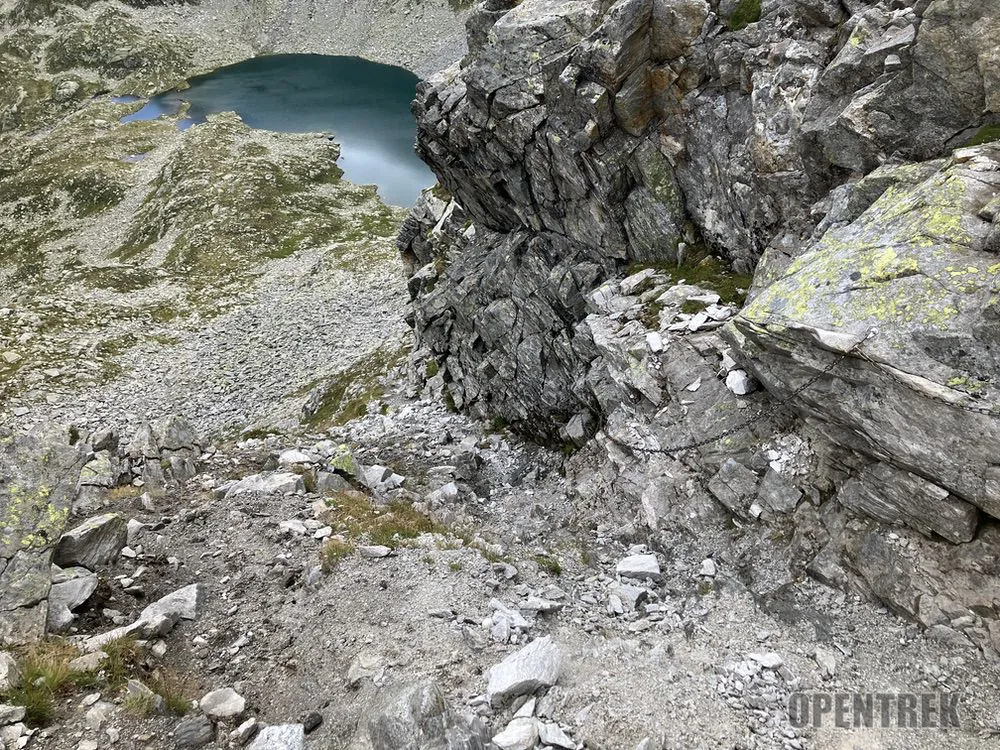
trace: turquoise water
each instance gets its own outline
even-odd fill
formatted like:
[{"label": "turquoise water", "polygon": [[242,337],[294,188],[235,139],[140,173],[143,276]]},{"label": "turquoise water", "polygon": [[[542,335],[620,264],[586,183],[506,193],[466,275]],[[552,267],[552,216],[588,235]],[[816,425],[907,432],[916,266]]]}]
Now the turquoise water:
[{"label": "turquoise water", "polygon": [[123,121],[146,120],[177,113],[183,102],[189,104],[187,118],[178,124],[182,129],[204,121],[209,114],[233,110],[251,127],[281,132],[330,132],[343,149],[339,165],[352,183],[376,185],[383,200],[394,205],[411,206],[421,189],[434,185],[436,178],[413,151],[416,127],[409,108],[419,78],[407,70],[351,57],[295,54],[258,57],[190,79],[186,90],[166,92],[153,98],[136,113],[126,116]]}]

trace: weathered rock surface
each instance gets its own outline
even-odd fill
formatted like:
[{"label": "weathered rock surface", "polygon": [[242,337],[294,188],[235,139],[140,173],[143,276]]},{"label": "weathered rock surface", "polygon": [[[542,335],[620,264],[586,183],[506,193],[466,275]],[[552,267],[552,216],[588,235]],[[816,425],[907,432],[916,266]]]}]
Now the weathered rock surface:
[{"label": "weathered rock surface", "polygon": [[206,716],[198,714],[186,717],[180,721],[174,729],[174,741],[179,748],[199,748],[214,740],[215,732],[212,722]]},{"label": "weathered rock surface", "polygon": [[246,703],[244,698],[231,688],[219,688],[204,695],[199,702],[199,706],[203,712],[211,718],[222,719],[234,717],[243,713]]},{"label": "weathered rock surface", "polygon": [[[821,421],[829,438],[847,449],[859,451],[925,478],[994,516],[1000,516],[1000,485],[991,444],[1000,436],[1000,422],[995,413],[998,390],[992,375],[997,365],[1000,328],[994,309],[1000,263],[995,252],[985,249],[1000,185],[1000,148],[962,149],[929,176],[888,189],[851,223],[827,232],[745,308],[732,324],[730,339],[739,346],[755,374],[771,392],[784,397],[829,367],[816,383],[795,397],[793,407]],[[915,515],[942,514],[941,523],[963,525],[944,534],[956,542],[971,539],[970,509],[943,496],[929,507],[907,510]],[[955,451],[956,435],[977,435]],[[914,496],[914,504],[928,497],[925,491]],[[898,482],[896,492],[907,494],[905,485]]]},{"label": "weathered rock surface", "polygon": [[287,724],[266,727],[260,731],[249,746],[250,750],[302,750],[305,746],[305,732],[302,724]]},{"label": "weathered rock surface", "polygon": [[523,648],[509,656],[490,670],[487,688],[487,697],[492,704],[500,705],[518,696],[531,694],[543,687],[550,687],[558,681],[563,665],[563,657],[560,647],[548,636],[536,639]]},{"label": "weathered rock surface", "polygon": [[[996,8],[980,0],[853,4],[780,1],[764,4],[759,19],[736,14],[736,4],[678,0],[622,0],[600,8],[570,1],[530,0],[480,9],[469,19],[469,56],[421,88],[413,108],[419,120],[418,150],[439,176],[441,188],[425,194],[405,224],[398,243],[408,271],[417,345],[412,372],[458,408],[585,449],[575,460],[581,501],[591,503],[608,491],[632,499],[651,530],[720,518],[716,501],[747,523],[795,528],[789,562],[840,586],[857,585],[913,617],[913,589],[968,607],[975,587],[962,553],[930,540],[922,547],[943,573],[917,576],[908,584],[888,574],[889,531],[876,525],[845,523],[833,509],[845,507],[883,523],[909,525],[927,536],[992,549],[981,514],[1000,517],[993,451],[998,429],[992,372],[996,371],[1000,172],[992,66],[996,45],[982,40],[1000,23]],[[733,269],[754,274],[747,307],[740,291],[751,285],[699,263],[706,245]],[[975,38],[965,38],[962,19],[974,19]],[[774,585],[773,571],[760,570],[761,585]]]},{"label": "weathered rock surface", "polygon": [[93,517],[82,524],[63,534],[55,551],[54,562],[62,567],[76,565],[93,570],[114,560],[127,542],[127,527],[125,519],[119,514],[112,513]]},{"label": "weathered rock surface", "polygon": [[54,549],[62,534],[69,515],[77,479],[84,457],[79,447],[71,444],[69,433],[54,429],[36,431],[28,435],[0,434],[0,593],[0,646],[24,645],[44,636],[47,617],[47,598],[50,587],[50,563]]},{"label": "weathered rock surface", "polygon": [[414,685],[404,685],[386,689],[380,696],[368,716],[363,718],[358,730],[366,733],[373,750],[395,750],[399,748],[408,748],[414,750],[430,750],[435,747],[444,750],[484,750],[487,741],[454,712],[441,689],[436,684],[425,682]]},{"label": "weathered rock surface", "polygon": [[119,627],[104,633],[90,637],[83,642],[82,647],[85,651],[93,652],[113,641],[130,636],[137,637],[165,636],[180,620],[196,620],[200,612],[205,594],[203,585],[198,583],[186,586],[163,597],[147,606],[133,623]]},{"label": "weathered rock surface", "polygon": [[[854,172],[869,172],[894,154],[918,160],[939,157],[977,129],[990,105],[988,61],[995,52],[977,42],[948,43],[953,23],[964,11],[979,18],[984,31],[999,22],[982,0],[963,0],[961,9],[940,2],[896,9],[883,1],[849,16],[842,10],[820,12],[789,0],[772,4],[759,22],[743,28],[727,26],[729,10],[697,0],[624,0],[599,9],[585,3],[544,0],[477,12],[470,23],[470,56],[430,81],[418,94],[419,149],[455,202],[445,205],[432,198],[415,210],[399,241],[410,264],[417,342],[441,363],[448,390],[458,406],[495,415],[538,432],[595,407],[582,384],[593,352],[576,327],[586,313],[583,295],[629,262],[670,262],[687,256],[702,237],[746,272],[770,245],[769,259],[797,254],[817,222],[810,207]],[[964,66],[963,54],[983,61],[982,66]]]},{"label": "weathered rock surface", "polygon": [[98,577],[84,568],[70,568],[53,575],[48,602],[47,630],[51,633],[57,633],[67,629],[74,619],[72,611],[84,604],[98,587]]}]

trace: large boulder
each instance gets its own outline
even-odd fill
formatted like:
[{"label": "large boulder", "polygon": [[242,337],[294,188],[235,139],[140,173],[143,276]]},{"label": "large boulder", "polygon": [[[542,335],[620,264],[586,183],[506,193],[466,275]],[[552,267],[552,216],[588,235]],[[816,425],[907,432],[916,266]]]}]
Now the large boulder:
[{"label": "large boulder", "polygon": [[91,518],[64,534],[60,540],[54,556],[55,564],[62,566],[78,565],[90,570],[94,570],[115,560],[127,541],[127,525],[125,519],[117,513],[109,513]]},{"label": "large boulder", "polygon": [[[887,463],[940,487],[938,512],[964,517],[962,500],[1000,518],[1000,472],[994,447],[1000,436],[998,367],[1000,363],[1000,257],[996,255],[997,220],[1000,215],[1000,145],[960,150],[928,176],[891,185],[856,219],[827,233],[754,298],[726,331],[747,365],[768,390],[822,425],[822,430],[837,445]],[[926,520],[911,525],[958,540],[969,538],[969,531],[933,524],[934,507],[924,507],[917,512]],[[913,503],[927,503],[933,492],[913,496]],[[905,496],[888,504],[907,504]]]},{"label": "large boulder", "polygon": [[454,712],[440,687],[433,683],[425,681],[386,688],[358,724],[373,750],[484,750],[488,741],[478,724],[474,728]]}]

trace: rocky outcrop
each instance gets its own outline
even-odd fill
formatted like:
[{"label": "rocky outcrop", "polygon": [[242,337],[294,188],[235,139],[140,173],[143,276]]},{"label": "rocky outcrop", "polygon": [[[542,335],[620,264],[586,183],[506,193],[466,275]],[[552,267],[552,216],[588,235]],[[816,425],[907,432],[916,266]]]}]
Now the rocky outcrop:
[{"label": "rocky outcrop", "polygon": [[411,261],[417,342],[440,360],[456,404],[543,432],[596,409],[575,385],[589,363],[590,348],[575,339],[574,326],[586,315],[583,294],[630,263],[675,263],[714,250],[742,271],[752,270],[763,253],[770,271],[799,253],[829,204],[821,202],[832,189],[894,157],[923,159],[944,155],[989,119],[989,43],[948,43],[955,13],[995,20],[983,3],[876,5],[848,17],[839,6],[822,2],[765,4],[760,21],[744,26],[745,9],[697,0],[631,0],[602,9],[578,2],[526,2],[511,8],[495,2],[477,8],[468,22],[470,55],[426,85],[418,96],[419,150],[455,201],[450,207],[419,206],[400,240],[404,255]]},{"label": "rocky outcrop", "polygon": [[70,514],[76,480],[84,458],[80,446],[72,444],[69,434],[56,430],[38,430],[28,435],[7,434],[0,436],[0,591],[4,592],[0,609],[0,647],[24,645],[44,636],[48,615],[47,599],[51,585],[50,561]]},{"label": "rocky outcrop", "polygon": [[[995,517],[1000,516],[1000,471],[991,445],[1000,435],[1000,423],[994,410],[1000,331],[996,306],[1000,260],[990,246],[996,228],[993,222],[1000,204],[1000,148],[961,149],[935,173],[908,186],[900,179],[849,225],[828,231],[747,306],[735,320],[729,335],[768,390],[779,395],[790,392],[848,350],[852,360],[832,370],[796,400],[796,408],[818,419],[832,441],[923,476]],[[947,502],[947,495],[932,506],[964,516],[961,503]],[[949,538],[965,542],[972,534],[939,528]],[[978,437],[956,450],[956,439],[973,434]],[[904,507],[925,493],[905,492]],[[904,488],[907,482],[889,481]]]},{"label": "rocky outcrop", "polygon": [[[875,596],[917,618],[921,596],[954,612],[979,608],[971,569],[948,550],[991,547],[988,517],[999,517],[992,373],[996,368],[997,191],[1000,186],[994,94],[996,9],[978,0],[849,4],[807,0],[752,3],[693,0],[621,0],[608,6],[529,0],[514,7],[486,2],[468,20],[470,55],[422,88],[415,103],[421,154],[441,179],[439,189],[423,197],[399,237],[410,278],[418,376],[458,407],[551,440],[587,447],[570,464],[581,504],[610,494],[631,499],[648,528],[719,522],[721,508],[744,523],[776,527],[791,567]],[[909,526],[925,536],[926,575],[889,561],[893,543],[884,524]],[[776,585],[771,568],[747,573],[764,590]],[[991,642],[982,622],[973,642]]]}]

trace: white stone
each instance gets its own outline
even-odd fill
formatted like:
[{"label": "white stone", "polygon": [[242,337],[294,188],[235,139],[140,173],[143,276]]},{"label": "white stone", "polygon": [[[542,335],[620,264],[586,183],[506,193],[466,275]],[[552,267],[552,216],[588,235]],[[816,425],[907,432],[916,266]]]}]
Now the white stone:
[{"label": "white stone", "polygon": [[279,465],[286,467],[300,465],[307,465],[315,462],[314,458],[308,454],[302,451],[294,449],[290,449],[281,453],[278,459]]},{"label": "white stone", "polygon": [[727,388],[736,395],[740,396],[748,394],[756,390],[756,382],[750,378],[744,370],[740,369],[734,369],[727,374],[726,381]]},{"label": "white stone", "polygon": [[616,567],[616,573],[623,578],[633,578],[642,579],[649,578],[655,581],[659,581],[661,577],[661,570],[655,555],[649,554],[640,554],[638,555],[631,555],[619,561]]},{"label": "white stone", "polygon": [[245,699],[229,687],[214,690],[203,696],[199,703],[201,710],[208,716],[214,718],[227,718],[237,716],[245,710]]},{"label": "white stone", "polygon": [[709,318],[715,321],[724,321],[731,317],[733,313],[732,308],[724,305],[710,305],[705,311]]},{"label": "white stone", "polygon": [[706,558],[702,563],[698,574],[699,576],[714,577],[717,575],[717,568],[716,564],[712,558]]},{"label": "white stone", "polygon": [[500,750],[531,750],[539,739],[538,722],[532,718],[514,718],[505,729],[493,737],[492,743]]},{"label": "white stone", "polygon": [[375,489],[392,476],[392,472],[389,468],[379,465],[372,465],[364,469],[360,478],[362,483],[370,489]]},{"label": "white stone", "polygon": [[377,559],[387,557],[392,553],[392,549],[383,545],[362,545],[357,548],[359,553],[364,557],[372,559]]},{"label": "white stone", "polygon": [[184,587],[165,596],[145,608],[140,615],[140,619],[152,620],[162,614],[175,615],[177,619],[196,620],[204,600],[204,587],[199,582]]},{"label": "white stone", "polygon": [[647,332],[645,339],[646,339],[646,344],[650,351],[655,354],[660,353],[665,349],[661,335],[657,332]]},{"label": "white stone", "polygon": [[278,472],[274,473],[265,473],[247,476],[233,484],[225,493],[226,498],[250,492],[255,492],[263,494],[284,494],[296,492],[304,492],[304,483],[302,477],[296,474],[288,472]]},{"label": "white stone", "polygon": [[288,724],[267,727],[261,730],[249,747],[250,750],[305,750],[305,736],[303,724]]},{"label": "white stone", "polygon": [[513,698],[522,695],[530,695],[540,688],[554,685],[558,681],[562,668],[562,654],[560,648],[552,641],[551,637],[547,636],[535,640],[520,650],[510,655],[500,663],[489,670],[487,696],[491,704],[500,705]]},{"label": "white stone", "polygon": [[20,685],[21,677],[21,671],[17,662],[10,654],[5,651],[0,651],[0,692],[6,692]]},{"label": "white stone", "polygon": [[349,686],[356,687],[366,678],[376,681],[380,679],[384,672],[384,661],[379,654],[372,652],[360,652],[352,662],[349,668],[347,678]]},{"label": "white stone", "polygon": [[575,750],[577,743],[573,740],[554,722],[541,722],[539,725],[539,736],[540,742],[544,745],[561,748],[568,750]]},{"label": "white stone", "polygon": [[24,706],[0,704],[0,725],[6,725],[20,722],[25,718],[26,710]]},{"label": "white stone", "polygon": [[776,669],[783,664],[783,660],[781,656],[774,652],[767,652],[765,653],[753,653],[749,654],[749,658],[756,662],[766,669]]},{"label": "white stone", "polygon": [[833,653],[823,648],[817,647],[814,654],[814,658],[824,676],[831,677],[835,674],[837,666],[836,656]]},{"label": "white stone", "polygon": [[113,704],[105,701],[97,701],[86,713],[84,717],[84,723],[86,727],[96,732],[101,726],[111,715],[115,708]]},{"label": "white stone", "polygon": [[257,731],[258,727],[256,718],[251,717],[238,726],[229,736],[231,741],[235,742],[239,746],[245,745]]},{"label": "white stone", "polygon": [[307,534],[307,529],[302,520],[295,519],[279,522],[279,529],[283,532],[301,536]]}]

